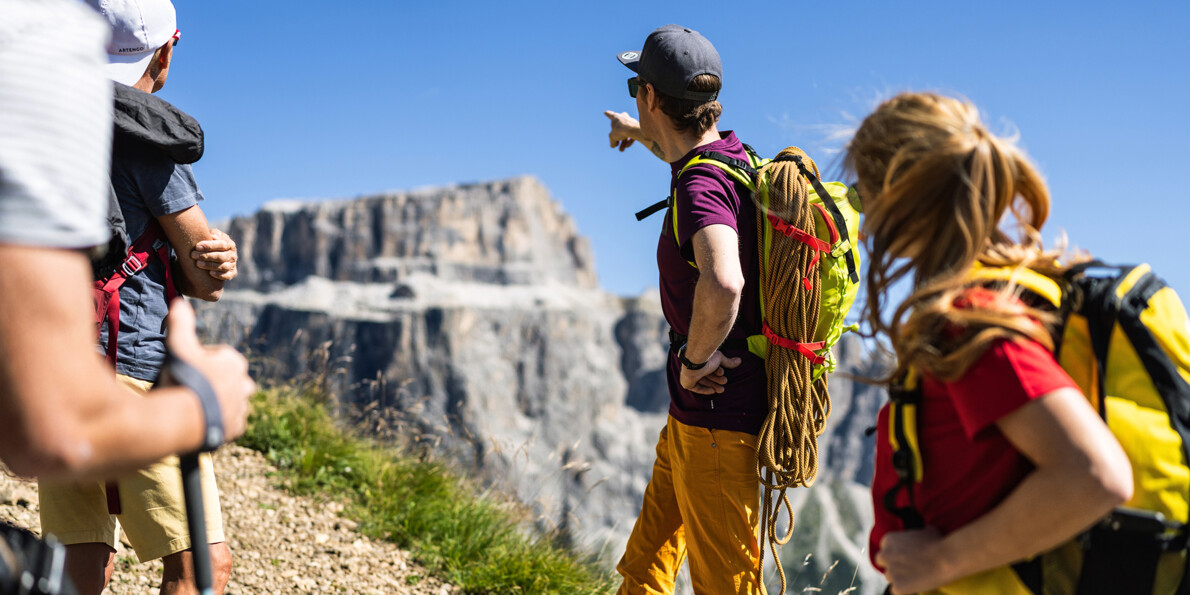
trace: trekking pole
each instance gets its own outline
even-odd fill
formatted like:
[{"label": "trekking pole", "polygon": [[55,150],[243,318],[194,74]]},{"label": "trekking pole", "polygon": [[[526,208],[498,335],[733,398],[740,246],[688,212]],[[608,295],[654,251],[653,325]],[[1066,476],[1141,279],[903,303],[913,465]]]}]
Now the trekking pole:
[{"label": "trekking pole", "polygon": [[190,536],[196,587],[200,595],[214,595],[209,543],[206,531],[204,503],[198,452],[180,457],[180,463],[188,527]]},{"label": "trekking pole", "polygon": [[190,536],[196,587],[200,595],[214,595],[210,551],[206,530],[204,503],[199,462],[199,452],[212,452],[222,444],[224,436],[220,407],[213,389],[201,372],[176,356],[168,350],[164,370],[175,384],[189,389],[198,397],[204,414],[204,424],[206,428],[202,445],[198,451],[180,457],[179,463],[181,471],[188,528]]}]

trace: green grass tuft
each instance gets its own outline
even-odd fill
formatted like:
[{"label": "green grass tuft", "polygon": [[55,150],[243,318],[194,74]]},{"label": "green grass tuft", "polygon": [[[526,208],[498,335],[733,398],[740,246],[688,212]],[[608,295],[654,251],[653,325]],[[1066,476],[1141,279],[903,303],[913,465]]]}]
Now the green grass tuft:
[{"label": "green grass tuft", "polygon": [[515,503],[486,494],[439,463],[376,444],[342,429],[319,397],[281,388],[259,393],[254,399],[248,430],[238,443],[263,453],[282,472],[292,489],[301,494],[329,496],[346,500],[344,515],[359,522],[361,531],[372,538],[387,539],[412,552],[415,559],[444,580],[463,588],[468,593],[526,594],[535,593],[595,594],[613,591],[612,578],[582,554],[558,547],[550,537],[528,528],[524,509]]}]

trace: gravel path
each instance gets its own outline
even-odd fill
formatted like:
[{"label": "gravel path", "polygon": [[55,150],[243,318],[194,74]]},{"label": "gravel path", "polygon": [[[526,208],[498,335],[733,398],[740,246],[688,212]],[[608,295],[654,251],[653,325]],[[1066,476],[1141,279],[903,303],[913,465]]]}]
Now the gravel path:
[{"label": "gravel path", "polygon": [[[222,448],[216,455],[215,463],[223,510],[224,523],[235,562],[227,594],[328,593],[443,595],[460,592],[427,575],[426,571],[408,559],[408,553],[389,543],[372,540],[355,531],[356,522],[340,517],[341,503],[296,497],[283,490],[262,454],[234,445]],[[0,520],[40,531],[36,484],[0,472]],[[126,542],[118,548],[116,569],[107,593],[118,595],[150,593],[156,595],[161,573],[160,561],[140,565]]]}]

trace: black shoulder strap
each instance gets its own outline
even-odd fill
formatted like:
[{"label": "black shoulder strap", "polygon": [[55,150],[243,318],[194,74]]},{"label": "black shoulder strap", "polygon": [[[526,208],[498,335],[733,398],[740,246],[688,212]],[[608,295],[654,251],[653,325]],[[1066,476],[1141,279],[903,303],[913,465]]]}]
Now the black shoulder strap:
[{"label": "black shoulder strap", "polygon": [[[824,207],[828,210],[834,220],[842,241],[850,243],[849,234],[845,220],[840,210],[817,176],[812,173],[804,164],[800,155],[787,155],[776,157],[775,161],[794,161],[802,175],[805,176],[821,199]],[[851,250],[847,250],[844,254],[848,270],[849,277],[852,283],[858,283],[859,279],[855,261]]]},{"label": "black shoulder strap", "polygon": [[[755,179],[758,172],[749,162],[731,157],[725,154],[715,151],[706,151],[696,154],[698,156],[720,162],[732,168],[743,172],[750,178]],[[636,221],[641,221],[670,205],[671,197],[667,197],[635,213]],[[744,144],[745,149],[751,159],[757,154],[749,145]]]},{"label": "black shoulder strap", "polygon": [[93,280],[107,279],[124,260],[131,244],[127,235],[126,223],[115,191],[109,180],[109,201],[107,221],[111,236],[106,246],[100,246],[91,251],[91,261],[93,276]]},{"label": "black shoulder strap", "polygon": [[[898,477],[898,483],[887,491],[883,497],[883,504],[887,510],[899,518],[907,529],[919,529],[925,526],[924,520],[917,508],[914,487],[916,480],[915,457],[910,447],[910,442],[905,418],[909,415],[916,415],[916,408],[921,402],[920,388],[909,389],[905,387],[903,379],[894,381],[888,388],[891,409],[888,414],[894,416],[891,430],[897,440],[898,448],[893,452],[892,461],[893,467]],[[902,490],[906,491],[908,498],[908,506],[900,506],[897,502],[897,494]]]},{"label": "black shoulder strap", "polygon": [[637,221],[641,221],[655,213],[669,206],[671,198],[667,196],[666,198],[643,209],[635,214]]},{"label": "black shoulder strap", "polygon": [[714,160],[723,163],[728,166],[746,173],[748,177],[755,178],[757,171],[751,164],[745,161],[731,157],[716,151],[706,151],[698,154],[701,157]]}]

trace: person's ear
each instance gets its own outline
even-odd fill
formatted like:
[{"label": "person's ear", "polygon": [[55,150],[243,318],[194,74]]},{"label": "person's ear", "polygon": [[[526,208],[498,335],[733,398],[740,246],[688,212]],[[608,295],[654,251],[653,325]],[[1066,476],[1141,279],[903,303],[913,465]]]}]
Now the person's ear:
[{"label": "person's ear", "polygon": [[655,111],[659,107],[659,102],[656,91],[651,83],[646,83],[642,89],[646,92],[645,103],[647,109],[651,112]]},{"label": "person's ear", "polygon": [[168,68],[172,58],[173,43],[171,38],[171,40],[161,47],[156,58],[157,64],[158,67],[163,70]]}]

